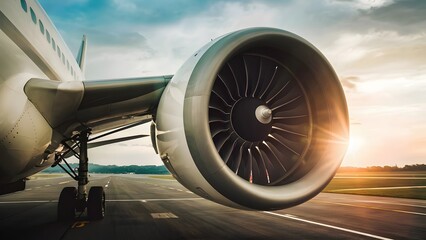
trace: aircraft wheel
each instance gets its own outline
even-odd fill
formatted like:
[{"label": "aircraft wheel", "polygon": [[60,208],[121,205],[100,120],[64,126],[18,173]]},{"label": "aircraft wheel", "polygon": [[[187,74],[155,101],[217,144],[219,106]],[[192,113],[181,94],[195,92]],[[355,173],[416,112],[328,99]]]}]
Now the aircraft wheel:
[{"label": "aircraft wheel", "polygon": [[88,198],[87,207],[87,211],[89,219],[94,220],[99,220],[103,218],[104,218],[105,212],[105,193],[103,187],[97,186],[93,187],[91,187]]},{"label": "aircraft wheel", "polygon": [[74,187],[65,187],[61,192],[59,199],[57,212],[58,216],[58,220],[63,221],[73,220],[75,217],[76,199],[77,193],[77,189]]}]

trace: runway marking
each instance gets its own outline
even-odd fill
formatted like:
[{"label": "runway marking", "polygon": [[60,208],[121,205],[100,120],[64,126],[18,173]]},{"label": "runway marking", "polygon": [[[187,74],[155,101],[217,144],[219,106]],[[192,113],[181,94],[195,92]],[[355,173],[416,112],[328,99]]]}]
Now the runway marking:
[{"label": "runway marking", "polygon": [[186,193],[194,194],[194,193],[190,191],[186,191]]},{"label": "runway marking", "polygon": [[168,219],[173,218],[171,219],[176,219],[179,217],[174,214],[170,212],[165,212],[167,213],[151,213],[152,218],[157,219]]},{"label": "runway marking", "polygon": [[187,201],[202,200],[206,200],[203,198],[170,198],[168,199],[124,199],[110,200],[106,200],[106,202],[145,202],[162,201]]},{"label": "runway marking", "polygon": [[338,230],[351,233],[369,237],[372,238],[384,240],[393,240],[390,238],[388,238],[363,232],[358,231],[345,228],[317,222],[304,219],[288,214],[282,214],[266,211],[264,211],[264,213],[281,217],[294,220],[311,224],[329,228]]},{"label": "runway marking", "polygon": [[358,205],[346,203],[341,203],[324,201],[316,200],[312,200],[312,202],[319,202],[331,204],[346,206],[356,207],[363,208],[367,208],[377,210],[390,211],[394,212],[410,214],[417,215],[426,216],[426,213],[414,212],[401,210],[395,209],[389,209],[377,207],[372,206]]},{"label": "runway marking", "polygon": [[400,210],[391,210],[397,212],[410,214],[417,215],[426,216],[426,214],[424,213],[415,212]]},{"label": "runway marking", "polygon": [[354,188],[344,189],[330,190],[330,192],[334,192],[349,191],[369,190],[387,190],[404,189],[419,189],[426,188],[426,186],[401,186],[399,187],[384,187],[366,188]]},{"label": "runway marking", "polygon": [[184,190],[178,189],[175,190],[182,192]]},{"label": "runway marking", "polygon": [[31,191],[33,189],[30,188],[28,189],[24,189],[27,191]]},{"label": "runway marking", "polygon": [[384,179],[401,180],[422,180],[426,179],[426,177],[360,177],[355,176],[351,177],[335,177],[333,178],[340,179]]},{"label": "runway marking", "polygon": [[42,187],[39,186],[37,187],[34,188],[36,189],[40,189]]},{"label": "runway marking", "polygon": [[66,181],[58,183],[59,184],[65,184],[71,182],[69,181]]},{"label": "runway marking", "polygon": [[85,225],[89,223],[89,221],[78,221],[74,223],[71,228],[81,228],[85,226]]},{"label": "runway marking", "polygon": [[52,185],[50,185],[45,185],[45,187],[48,187]]},{"label": "runway marking", "polygon": [[384,204],[393,205],[407,206],[411,207],[426,208],[426,205],[421,205],[409,204],[399,203],[395,203],[380,201],[361,200],[357,200],[357,202],[374,203]]},{"label": "runway marking", "polygon": [[29,201],[9,201],[5,202],[7,201],[0,202],[0,204],[18,204],[35,203],[48,203],[59,202],[56,200],[37,200],[31,201],[31,200]]},{"label": "runway marking", "polygon": [[105,186],[105,188],[108,188],[109,184],[111,180],[110,178]]}]

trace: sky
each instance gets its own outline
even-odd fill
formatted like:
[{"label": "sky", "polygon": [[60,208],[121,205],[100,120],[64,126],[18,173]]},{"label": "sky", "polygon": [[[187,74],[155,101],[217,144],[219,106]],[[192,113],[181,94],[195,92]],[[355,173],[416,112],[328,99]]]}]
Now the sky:
[{"label": "sky", "polygon": [[[344,88],[350,116],[350,146],[341,166],[356,166],[354,167],[415,164],[426,164],[426,1],[422,0],[247,0],[202,0],[65,0],[61,1],[39,0],[42,5],[62,35],[72,52],[76,54],[83,34],[87,35],[89,42],[86,64],[86,79],[103,79],[174,74],[189,56],[212,39],[227,33],[244,28],[260,26],[280,28],[294,33],[308,40],[322,52],[333,66]],[[140,165],[163,164],[154,152],[149,139],[139,139],[89,151],[92,163],[122,165],[133,164]],[[149,133],[149,125],[122,134]]]}]

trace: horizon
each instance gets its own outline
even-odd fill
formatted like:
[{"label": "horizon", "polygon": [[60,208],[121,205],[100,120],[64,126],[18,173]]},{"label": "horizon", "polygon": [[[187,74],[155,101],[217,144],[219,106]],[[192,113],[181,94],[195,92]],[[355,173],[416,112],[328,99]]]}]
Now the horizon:
[{"label": "horizon", "polygon": [[[361,167],[349,166],[344,166],[342,165],[338,168],[360,168],[358,169],[371,168],[379,167],[384,168],[384,167],[399,168],[403,168],[407,166],[426,166],[426,164],[420,164],[416,163],[418,164],[406,164],[402,166],[394,165],[393,166],[389,165],[374,165]],[[140,165],[134,164],[126,165],[108,164],[90,163],[88,164],[91,165],[107,166],[126,167],[130,166],[145,167],[154,167],[165,166],[164,164],[154,165],[153,164],[149,165]],[[77,163],[71,162],[70,165],[75,165],[79,163]]]},{"label": "horizon", "polygon": [[[143,0],[107,1],[82,0],[61,2],[45,0],[39,2],[49,15],[73,53],[76,54],[83,34],[87,35],[89,41],[86,74],[87,79],[122,78],[174,74],[190,55],[212,39],[242,28],[260,26],[281,28],[301,36],[317,47],[326,57],[334,68],[342,83],[348,103],[351,133],[349,148],[341,167],[350,166],[359,167],[372,166],[426,164],[426,47],[426,1],[416,0],[384,0],[372,1],[366,0],[278,1],[168,1],[151,2]],[[149,137],[90,150],[90,161],[97,164],[125,164],[162,165],[161,158],[154,153]],[[141,126],[116,136],[124,136],[130,132],[149,133],[149,125]]]}]

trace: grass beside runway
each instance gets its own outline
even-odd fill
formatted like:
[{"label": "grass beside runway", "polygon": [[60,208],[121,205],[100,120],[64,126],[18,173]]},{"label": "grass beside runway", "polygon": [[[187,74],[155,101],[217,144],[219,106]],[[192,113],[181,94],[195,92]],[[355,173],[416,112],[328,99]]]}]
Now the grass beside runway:
[{"label": "grass beside runway", "polygon": [[162,179],[167,180],[175,180],[175,178],[171,175],[149,175],[150,178]]},{"label": "grass beside runway", "polygon": [[324,192],[336,193],[353,194],[378,196],[395,197],[402,198],[421,199],[426,200],[426,172],[357,172],[355,173],[338,173],[330,183],[324,190]]},{"label": "grass beside runway", "polygon": [[63,173],[57,173],[59,174],[53,173],[38,173],[33,175],[27,178],[30,180],[35,180],[46,179],[62,177],[68,176],[67,174]]},{"label": "grass beside runway", "polygon": [[[381,196],[402,198],[421,199],[426,200],[426,172],[358,172],[352,173],[338,173],[335,177],[325,189],[323,192],[349,194],[369,195],[376,196]],[[174,180],[173,175],[150,175],[151,178],[170,180]]]}]

